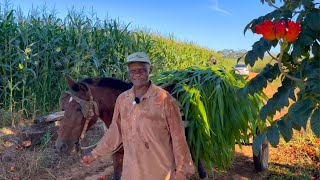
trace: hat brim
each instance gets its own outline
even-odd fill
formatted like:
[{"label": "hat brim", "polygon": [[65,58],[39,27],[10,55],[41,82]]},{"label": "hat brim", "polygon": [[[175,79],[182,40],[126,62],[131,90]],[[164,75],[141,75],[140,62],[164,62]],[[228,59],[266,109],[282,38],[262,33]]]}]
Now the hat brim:
[{"label": "hat brim", "polygon": [[128,65],[128,64],[136,62],[146,63],[150,65],[152,64],[149,62],[144,61],[140,60],[142,61],[136,60],[133,61],[125,62],[124,64]]}]

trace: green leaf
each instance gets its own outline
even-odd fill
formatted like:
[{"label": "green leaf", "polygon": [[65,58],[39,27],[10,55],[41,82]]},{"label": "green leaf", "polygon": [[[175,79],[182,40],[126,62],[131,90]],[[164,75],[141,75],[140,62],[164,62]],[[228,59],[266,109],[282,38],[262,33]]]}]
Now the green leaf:
[{"label": "green leaf", "polygon": [[287,19],[291,19],[292,17],[292,11],[288,10],[284,10],[286,11],[281,11],[281,15],[280,13],[281,18]]},{"label": "green leaf", "polygon": [[23,66],[20,62],[18,65],[20,70],[23,69]]},{"label": "green leaf", "polygon": [[291,55],[297,57],[301,57],[301,45],[300,44],[301,42],[300,37],[294,44],[293,49]]},{"label": "green leaf", "polygon": [[254,138],[252,148],[254,155],[258,156],[261,148],[261,146],[266,137],[266,133],[265,132],[261,134],[260,134]]},{"label": "green leaf", "polygon": [[267,138],[270,143],[273,147],[278,147],[276,146],[280,143],[279,142],[280,137],[278,127],[275,125],[273,125],[269,127],[267,131]]},{"label": "green leaf", "polygon": [[286,1],[285,6],[286,4],[286,8],[288,8],[290,10],[294,10],[300,6],[300,0],[289,0],[291,1]]},{"label": "green leaf", "polygon": [[259,114],[261,119],[262,119],[264,122],[267,117],[267,115],[274,116],[276,112],[278,104],[278,96],[276,93],[272,98],[268,99],[267,104],[263,106],[261,110],[260,109],[260,114]]},{"label": "green leaf", "polygon": [[[252,28],[251,28],[254,24],[256,21],[256,19],[253,20],[249,23],[248,23],[244,29],[243,33],[245,36],[246,31],[249,29],[254,29]],[[256,30],[253,30],[253,34],[255,31]]]},{"label": "green leaf", "polygon": [[315,57],[320,58],[320,47],[317,41],[316,40],[312,46],[312,53]]},{"label": "green leaf", "polygon": [[301,129],[301,125],[298,123],[294,121],[291,121],[291,124],[292,128],[293,128],[298,131],[302,130]]},{"label": "green leaf", "polygon": [[30,73],[32,74],[34,79],[38,78],[37,77],[37,76],[34,70],[33,70],[29,68],[27,70],[28,72],[32,72]]},{"label": "green leaf", "polygon": [[311,0],[301,0],[302,4],[305,8],[306,9],[310,9],[313,4]]},{"label": "green leaf", "polygon": [[312,100],[310,99],[304,99],[299,101],[298,101],[291,106],[288,113],[288,121],[292,121],[298,124],[304,128],[305,130],[306,128],[307,122],[313,109],[312,102]]},{"label": "green leaf", "polygon": [[263,59],[263,58],[265,51],[263,51],[262,47],[259,46],[261,45],[260,42],[256,42],[253,46],[253,50],[256,55],[257,56],[261,59]]},{"label": "green leaf", "polygon": [[244,95],[257,93],[262,91],[262,88],[265,88],[267,85],[267,81],[272,82],[277,77],[280,72],[278,67],[277,64],[272,65],[270,64],[266,64],[262,71],[254,78],[249,81],[245,86],[245,87],[239,90],[239,95],[242,96]]},{"label": "green leaf", "polygon": [[[263,76],[259,74],[259,75],[256,76],[254,80],[250,81],[249,86],[249,87],[250,92],[254,92],[253,91],[258,89],[265,88],[267,85],[267,81]],[[250,90],[251,87],[252,90]]]},{"label": "green leaf", "polygon": [[273,47],[276,47],[278,44],[278,40],[276,39],[270,42]]},{"label": "green leaf", "polygon": [[301,22],[305,17],[306,13],[307,12],[303,11],[300,13],[299,14],[296,21],[299,22]]},{"label": "green leaf", "polygon": [[11,68],[11,66],[7,64],[0,64],[0,67],[7,68],[8,70],[8,72]]},{"label": "green leaf", "polygon": [[292,137],[292,133],[293,133],[292,131],[291,124],[287,121],[283,119],[282,119],[278,121],[277,120],[277,124],[281,134],[285,141],[288,142],[290,141]]},{"label": "green leaf", "polygon": [[295,88],[290,88],[289,93],[289,98],[293,100],[294,101],[296,101],[296,97],[294,93]]},{"label": "green leaf", "polygon": [[303,31],[299,37],[299,38],[304,46],[311,46],[315,40],[315,34],[311,31],[307,29],[308,30]]},{"label": "green leaf", "polygon": [[248,51],[248,52],[245,57],[245,62],[246,64],[250,64],[251,67],[253,67],[255,63],[255,61],[256,61],[258,57],[257,56],[253,50],[252,50]]},{"label": "green leaf", "polygon": [[309,12],[306,16],[306,20],[308,27],[312,30],[316,32],[319,32],[320,30],[320,20],[319,22],[320,16],[320,11],[318,10],[319,11],[314,11],[310,13]]},{"label": "green leaf", "polygon": [[282,62],[284,63],[289,61],[290,57],[290,55],[286,52],[284,52],[282,58]]},{"label": "green leaf", "polygon": [[320,138],[320,108],[318,108],[313,112],[313,116],[312,114],[310,125],[313,132],[316,136],[316,137]]},{"label": "green leaf", "polygon": [[267,120],[268,112],[268,107],[267,106],[263,106],[260,111],[260,112],[259,116],[261,120],[265,122],[266,118]]},{"label": "green leaf", "polygon": [[263,38],[260,38],[260,40],[254,43],[253,47],[252,45],[252,50],[255,54],[257,56],[261,59],[263,59],[264,55],[266,51],[270,50],[271,46],[271,43]]}]

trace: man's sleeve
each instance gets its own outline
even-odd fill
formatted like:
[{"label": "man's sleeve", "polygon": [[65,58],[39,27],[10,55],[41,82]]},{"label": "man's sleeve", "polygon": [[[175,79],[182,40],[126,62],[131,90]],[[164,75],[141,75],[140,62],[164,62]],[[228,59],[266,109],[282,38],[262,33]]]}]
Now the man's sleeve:
[{"label": "man's sleeve", "polygon": [[119,106],[119,97],[116,102],[114,111],[113,116],[112,122],[108,130],[107,130],[95,149],[93,149],[91,153],[95,156],[102,156],[111,154],[111,153],[119,148],[122,143],[121,126],[121,120]]},{"label": "man's sleeve", "polygon": [[191,175],[194,174],[195,170],[194,167],[189,148],[188,147],[186,140],[184,128],[179,108],[173,97],[168,94],[168,97],[167,102],[165,108],[168,125],[172,140],[174,156],[175,160],[176,168],[176,173],[175,179],[187,179],[185,178]]}]

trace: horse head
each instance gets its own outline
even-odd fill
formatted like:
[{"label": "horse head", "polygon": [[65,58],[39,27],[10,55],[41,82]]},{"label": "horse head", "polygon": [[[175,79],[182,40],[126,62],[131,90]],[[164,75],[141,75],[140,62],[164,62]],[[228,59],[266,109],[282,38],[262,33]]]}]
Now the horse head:
[{"label": "horse head", "polygon": [[64,118],[60,125],[58,132],[58,137],[55,144],[56,148],[59,152],[66,153],[70,152],[79,141],[79,139],[83,138],[85,131],[96,122],[99,116],[99,111],[97,102],[94,101],[93,96],[93,90],[90,85],[82,81],[77,83],[67,74],[66,79],[67,83],[72,92],[65,92],[61,94],[60,99],[60,105],[64,111]]}]

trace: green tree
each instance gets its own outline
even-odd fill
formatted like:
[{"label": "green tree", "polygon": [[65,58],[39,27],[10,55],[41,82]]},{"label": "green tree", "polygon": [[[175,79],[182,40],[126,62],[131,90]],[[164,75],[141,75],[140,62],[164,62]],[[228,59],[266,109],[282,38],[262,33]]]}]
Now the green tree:
[{"label": "green tree", "polygon": [[[253,44],[252,49],[245,54],[245,63],[253,66],[258,59],[262,59],[267,52],[277,62],[273,65],[267,64],[262,71],[243,88],[240,92],[243,94],[252,94],[261,90],[278,77],[281,77],[282,84],[267,102],[260,112],[260,117],[262,121],[266,121],[267,116],[271,116],[275,115],[276,111],[280,111],[284,107],[289,105],[289,99],[292,99],[294,102],[289,109],[287,114],[275,121],[272,121],[270,126],[266,127],[254,142],[253,149],[254,153],[258,154],[259,146],[266,137],[272,146],[276,147],[279,143],[280,133],[287,143],[292,137],[293,129],[299,130],[302,128],[306,129],[308,121],[310,121],[310,126],[314,134],[320,138],[320,109],[319,105],[320,99],[320,45],[320,14],[319,3],[312,0],[280,0],[277,4],[281,3],[283,6],[276,7],[276,0],[261,0],[262,3],[266,3],[276,9],[265,15],[251,21],[244,29],[244,33],[248,30],[258,34],[264,34],[262,38]],[[292,35],[290,29],[293,21],[301,30],[297,38],[293,40],[289,38]],[[280,46],[280,53],[275,57],[270,54],[270,48]],[[269,27],[276,35],[262,33],[266,24],[271,25]],[[280,23],[284,22],[284,32],[281,33]],[[274,28],[270,23],[270,21],[274,23]],[[295,96],[295,90],[299,92]]]},{"label": "green tree", "polygon": [[232,58],[237,59],[243,56],[243,54],[247,53],[245,52],[247,51],[243,49],[239,50],[227,49],[223,49],[223,50],[216,52],[223,55],[221,56],[224,58]]}]

